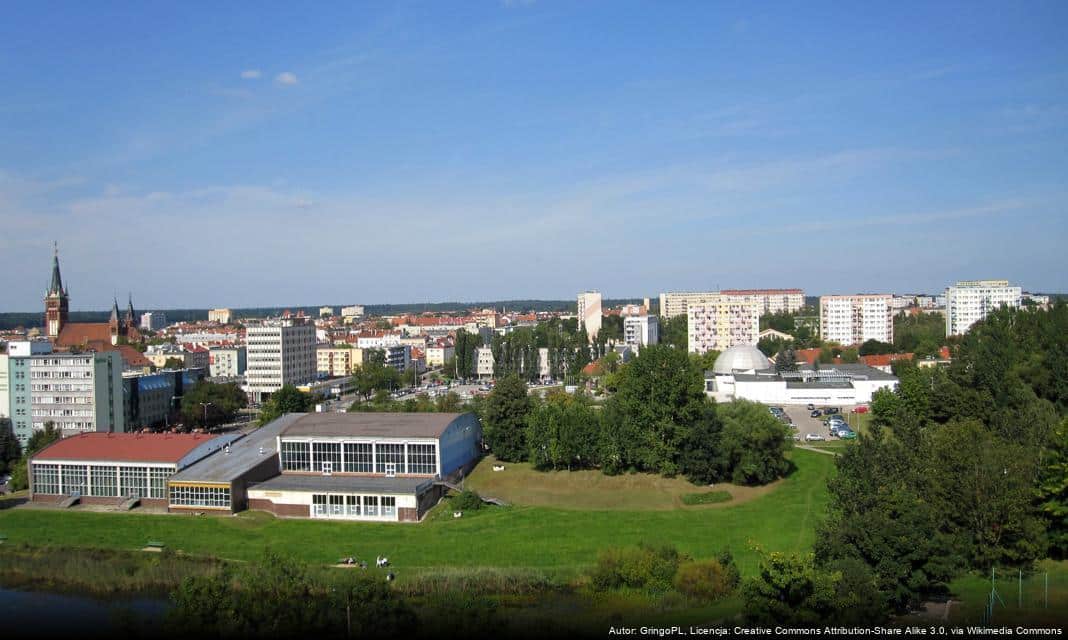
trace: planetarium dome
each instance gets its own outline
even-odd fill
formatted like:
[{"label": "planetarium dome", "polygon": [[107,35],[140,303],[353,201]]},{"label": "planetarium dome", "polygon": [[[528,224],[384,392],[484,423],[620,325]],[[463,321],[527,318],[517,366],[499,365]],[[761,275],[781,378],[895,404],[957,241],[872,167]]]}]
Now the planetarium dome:
[{"label": "planetarium dome", "polygon": [[755,345],[737,345],[729,348],[718,356],[713,368],[713,374],[730,374],[736,371],[745,371],[754,370],[761,371],[770,369],[771,365],[768,359]]}]

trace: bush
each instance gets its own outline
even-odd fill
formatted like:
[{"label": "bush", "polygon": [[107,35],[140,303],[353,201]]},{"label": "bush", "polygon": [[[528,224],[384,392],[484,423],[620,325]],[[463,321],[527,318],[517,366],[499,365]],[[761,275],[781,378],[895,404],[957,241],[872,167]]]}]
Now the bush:
[{"label": "bush", "polygon": [[681,593],[693,598],[708,602],[718,600],[731,592],[733,588],[729,583],[727,572],[717,559],[691,561],[680,565],[674,579],[674,586]]},{"label": "bush", "polygon": [[466,490],[457,494],[450,499],[450,505],[454,511],[472,511],[480,509],[482,505],[482,500],[475,491]]},{"label": "bush", "polygon": [[726,502],[732,499],[731,493],[724,491],[712,491],[708,492],[686,494],[682,496],[682,504],[691,505],[712,504]]},{"label": "bush", "polygon": [[654,591],[665,591],[671,588],[680,561],[684,559],[673,546],[668,545],[657,547],[642,544],[637,547],[617,548],[609,548],[600,553],[596,564],[590,575],[591,583],[594,589],[602,591],[624,587]]}]

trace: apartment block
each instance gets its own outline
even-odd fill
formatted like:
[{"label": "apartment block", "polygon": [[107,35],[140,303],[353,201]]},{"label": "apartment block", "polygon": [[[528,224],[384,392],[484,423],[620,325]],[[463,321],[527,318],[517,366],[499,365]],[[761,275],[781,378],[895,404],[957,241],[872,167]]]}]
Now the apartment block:
[{"label": "apartment block", "polygon": [[316,346],[315,327],[300,316],[261,321],[247,326],[246,340],[247,350],[246,389],[254,402],[261,402],[286,384],[298,385],[306,383],[316,378]]},{"label": "apartment block", "polygon": [[624,318],[623,326],[624,330],[624,343],[638,350],[642,347],[659,343],[658,326],[658,320],[656,316],[644,315],[638,316],[628,316]]},{"label": "apartment block", "polygon": [[209,368],[211,377],[235,377],[244,375],[247,367],[247,350],[245,346],[218,346],[209,349]]},{"label": "apartment block", "polygon": [[804,292],[800,289],[754,289],[750,290],[722,290],[719,294],[755,301],[761,314],[785,312],[792,313],[802,310],[805,305]]},{"label": "apartment block", "polygon": [[232,319],[232,311],[228,308],[220,308],[218,309],[212,309],[208,311],[208,321],[223,324],[229,324]]},{"label": "apartment block", "polygon": [[326,347],[319,346],[316,351],[317,372],[332,377],[351,376],[359,366],[363,365],[365,351],[358,348],[348,348]]},{"label": "apartment block", "polygon": [[858,294],[856,295],[842,295],[820,296],[820,329],[822,340],[837,342],[843,345],[857,345],[872,339],[888,343],[893,343],[893,323],[892,294]]},{"label": "apartment block", "polygon": [[600,293],[596,291],[588,291],[579,294],[577,298],[577,314],[579,322],[584,326],[588,337],[591,342],[595,339],[601,328],[602,322],[602,297]]},{"label": "apartment block", "polygon": [[[19,412],[19,418],[25,418],[28,410],[32,430],[43,430],[46,422],[53,422],[64,436],[96,431],[121,433],[125,431],[122,376],[123,364],[120,353],[116,351],[76,353],[42,353],[19,359],[28,364],[29,383],[28,397],[23,375],[18,377],[19,384],[13,394],[17,401],[12,403]],[[22,426],[27,439],[32,432],[25,432],[26,421],[22,420],[16,427]]]},{"label": "apartment block", "polygon": [[735,345],[756,344],[759,338],[759,320],[761,312],[755,300],[738,297],[720,295],[699,304],[688,304],[686,312],[688,323],[688,351],[695,353],[704,353],[711,350],[723,351]]},{"label": "apartment block", "polygon": [[166,313],[159,311],[147,312],[141,314],[140,323],[140,328],[152,331],[157,331],[167,326]]},{"label": "apartment block", "polygon": [[986,318],[990,312],[1002,306],[1017,308],[1021,305],[1022,295],[1021,287],[1011,286],[1007,280],[981,280],[977,281],[958,281],[955,286],[947,287],[945,291],[946,323],[946,335],[960,335],[966,333],[974,323]]}]

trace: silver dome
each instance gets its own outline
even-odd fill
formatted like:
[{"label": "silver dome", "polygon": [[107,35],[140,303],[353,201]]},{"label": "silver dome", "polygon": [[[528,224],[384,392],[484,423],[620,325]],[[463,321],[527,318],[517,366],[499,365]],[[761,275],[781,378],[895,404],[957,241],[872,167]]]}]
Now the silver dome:
[{"label": "silver dome", "polygon": [[744,371],[755,370],[759,371],[771,369],[771,365],[767,357],[754,345],[736,345],[721,353],[716,360],[713,369],[713,374],[730,374],[735,371]]}]

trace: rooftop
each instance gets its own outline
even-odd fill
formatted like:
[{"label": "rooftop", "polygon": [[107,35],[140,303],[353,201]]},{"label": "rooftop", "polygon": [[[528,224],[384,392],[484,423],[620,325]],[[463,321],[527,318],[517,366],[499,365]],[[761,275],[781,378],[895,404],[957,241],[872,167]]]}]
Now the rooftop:
[{"label": "rooftop", "polygon": [[36,454],[33,459],[38,461],[49,460],[76,460],[99,461],[177,463],[199,446],[218,437],[207,434],[155,434],[109,433],[94,432],[81,434],[59,440]]},{"label": "rooftop", "polygon": [[314,475],[282,474],[261,483],[250,485],[250,489],[274,491],[309,491],[399,494],[408,495],[418,493],[421,487],[432,483],[432,480],[425,478],[391,478],[367,476],[332,475]]},{"label": "rooftop", "polygon": [[401,437],[438,438],[451,423],[463,415],[458,413],[304,413],[289,426],[283,430],[282,435],[287,436],[383,437]]},{"label": "rooftop", "polygon": [[303,414],[288,414],[264,426],[245,433],[244,437],[230,444],[230,452],[218,451],[172,476],[170,480],[190,482],[231,482],[267,460],[276,457],[277,437],[285,428],[300,418]]}]

